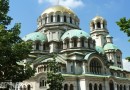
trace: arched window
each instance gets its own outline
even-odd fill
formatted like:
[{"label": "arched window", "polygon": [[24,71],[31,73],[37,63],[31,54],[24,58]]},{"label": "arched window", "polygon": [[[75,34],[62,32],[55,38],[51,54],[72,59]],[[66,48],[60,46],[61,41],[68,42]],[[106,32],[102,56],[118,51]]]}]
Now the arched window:
[{"label": "arched window", "polygon": [[110,81],[109,84],[109,90],[114,90],[114,85],[113,81]]},{"label": "arched window", "polygon": [[90,65],[90,72],[96,74],[101,74],[101,69],[102,67],[98,60],[99,59],[93,58],[95,59],[91,60]]},{"label": "arched window", "polygon": [[46,81],[43,79],[40,80],[40,85],[39,86],[41,87],[46,86]]},{"label": "arched window", "polygon": [[24,84],[23,90],[26,90],[26,86]]},{"label": "arched window", "polygon": [[44,42],[43,46],[43,50],[46,50],[46,44]]},{"label": "arched window", "polygon": [[53,22],[53,15],[51,15],[51,22]]},{"label": "arched window", "polygon": [[27,90],[31,90],[31,86],[29,85],[27,85]]},{"label": "arched window", "polygon": [[88,40],[88,48],[91,48],[91,45],[90,47],[92,40],[90,37]]},{"label": "arched window", "polygon": [[90,82],[89,86],[89,90],[92,90],[92,84]]},{"label": "arched window", "polygon": [[69,48],[69,39],[67,39],[65,40],[66,48]]},{"label": "arched window", "polygon": [[77,47],[77,38],[73,38],[72,41],[73,39],[73,46],[76,47]]},{"label": "arched window", "polygon": [[64,22],[67,22],[67,19],[65,15],[64,18]]},{"label": "arched window", "polygon": [[45,25],[47,22],[47,17],[45,17]]},{"label": "arched window", "polygon": [[72,25],[72,17],[70,17],[70,22]]},{"label": "arched window", "polygon": [[70,90],[74,90],[73,84],[70,84]]},{"label": "arched window", "polygon": [[81,47],[85,47],[85,42],[84,44],[85,40],[84,38],[81,38]]},{"label": "arched window", "polygon": [[119,90],[119,85],[117,83],[117,90]]},{"label": "arched window", "polygon": [[120,85],[120,90],[122,90],[122,85]]},{"label": "arched window", "polygon": [[124,90],[126,90],[126,86],[124,84]]},{"label": "arched window", "polygon": [[99,90],[102,90],[102,84],[99,85]]},{"label": "arched window", "polygon": [[65,84],[64,86],[64,90],[68,90],[68,84]]},{"label": "arched window", "polygon": [[20,90],[22,90],[22,86],[20,86]]},{"label": "arched window", "polygon": [[99,22],[97,22],[97,28],[101,28],[101,23]]},{"label": "arched window", "polygon": [[57,22],[60,22],[60,15],[57,15]]},{"label": "arched window", "polygon": [[94,90],[97,90],[97,84],[94,85]]},{"label": "arched window", "polygon": [[40,50],[40,42],[36,42],[36,50]]}]

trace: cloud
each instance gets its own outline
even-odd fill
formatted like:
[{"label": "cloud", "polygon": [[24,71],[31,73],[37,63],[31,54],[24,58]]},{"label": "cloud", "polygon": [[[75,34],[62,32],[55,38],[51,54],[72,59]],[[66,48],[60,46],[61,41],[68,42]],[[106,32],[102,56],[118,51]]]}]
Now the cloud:
[{"label": "cloud", "polygon": [[43,3],[43,0],[38,0],[38,3],[41,4]]},{"label": "cloud", "polygon": [[[58,3],[58,1],[59,1],[59,5],[68,6],[66,7],[75,8],[84,6],[84,4],[82,0],[48,0],[44,0],[45,2],[47,2],[52,5],[57,5]],[[38,1],[38,3],[40,4],[44,3],[43,2],[43,0],[39,0]]]},{"label": "cloud", "polygon": [[123,62],[123,68],[128,71],[130,71],[130,62],[127,62],[129,61],[124,59],[122,60]]}]

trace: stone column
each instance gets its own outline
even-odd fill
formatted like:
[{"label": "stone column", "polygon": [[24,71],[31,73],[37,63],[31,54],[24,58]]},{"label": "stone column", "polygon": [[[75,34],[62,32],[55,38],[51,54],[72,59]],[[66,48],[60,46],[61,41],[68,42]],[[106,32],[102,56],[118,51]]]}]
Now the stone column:
[{"label": "stone column", "polygon": [[64,18],[62,13],[60,16],[60,22],[64,22]]},{"label": "stone column", "polygon": [[72,39],[69,39],[69,48],[72,48],[73,47],[73,43]]},{"label": "stone column", "polygon": [[57,22],[57,15],[55,13],[53,16],[53,22]]},{"label": "stone column", "polygon": [[109,87],[109,81],[105,79],[105,81],[104,90],[110,90]]},{"label": "stone column", "polygon": [[103,29],[103,23],[101,23],[101,29]]},{"label": "stone column", "polygon": [[[114,86],[114,90],[117,90],[117,83],[115,81]],[[123,89],[122,88],[122,90],[123,90]]]},{"label": "stone column", "polygon": [[97,23],[93,23],[95,24],[95,29],[97,29]]},{"label": "stone column", "polygon": [[86,39],[84,43],[85,45],[84,44],[85,48],[88,48],[88,39]]},{"label": "stone column", "polygon": [[86,72],[85,62],[83,60],[83,64],[82,67],[83,71],[82,74],[85,74]]},{"label": "stone column", "polygon": [[82,39],[78,38],[77,43],[77,47],[81,47],[81,40]]},{"label": "stone column", "polygon": [[45,23],[50,23],[50,17],[51,16],[47,15],[47,22]]},{"label": "stone column", "polygon": [[63,49],[66,49],[65,41],[63,41]]}]

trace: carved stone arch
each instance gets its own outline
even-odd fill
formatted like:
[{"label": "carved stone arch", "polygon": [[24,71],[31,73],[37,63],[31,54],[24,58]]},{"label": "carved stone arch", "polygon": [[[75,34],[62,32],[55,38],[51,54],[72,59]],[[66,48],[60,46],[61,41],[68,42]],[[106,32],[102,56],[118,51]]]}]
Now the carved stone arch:
[{"label": "carved stone arch", "polygon": [[96,82],[94,85],[94,90],[98,90],[98,86]]},{"label": "carved stone arch", "polygon": [[93,86],[92,83],[89,83],[89,90],[93,90]]},{"label": "carved stone arch", "polygon": [[115,85],[114,84],[114,80],[110,79],[112,80],[109,80],[109,90],[114,90]]},{"label": "carved stone arch", "polygon": [[68,88],[68,84],[66,82],[64,85],[64,90],[70,90]]},{"label": "carved stone arch", "polygon": [[103,72],[104,68],[104,64],[101,59],[102,58],[100,58],[97,56],[92,56],[94,57],[90,57],[88,61],[88,69],[90,73],[98,74],[102,74],[104,71]]}]

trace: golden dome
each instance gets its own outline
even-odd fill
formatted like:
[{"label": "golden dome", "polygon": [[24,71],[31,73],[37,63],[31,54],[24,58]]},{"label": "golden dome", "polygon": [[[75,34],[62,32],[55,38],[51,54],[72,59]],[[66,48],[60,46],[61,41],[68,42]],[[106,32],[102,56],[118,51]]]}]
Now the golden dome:
[{"label": "golden dome", "polygon": [[52,13],[50,12],[55,12],[53,13],[58,12],[67,12],[67,13],[75,15],[75,13],[70,9],[66,7],[59,5],[55,5],[57,6],[53,6],[46,9],[42,14],[42,15]]}]

